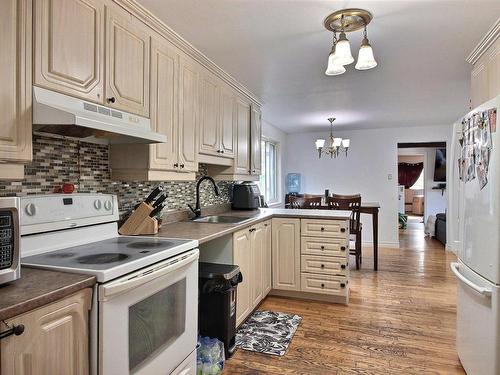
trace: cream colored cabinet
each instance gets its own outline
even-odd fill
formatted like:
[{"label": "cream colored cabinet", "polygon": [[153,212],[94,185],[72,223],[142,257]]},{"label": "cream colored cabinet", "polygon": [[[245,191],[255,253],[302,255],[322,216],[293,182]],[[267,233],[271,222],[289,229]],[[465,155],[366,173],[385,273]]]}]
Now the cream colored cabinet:
[{"label": "cream colored cabinet", "polygon": [[255,225],[250,229],[251,233],[252,274],[252,306],[256,307],[263,298],[264,287],[263,283],[264,275],[264,270],[262,267],[264,260],[265,232],[264,225],[261,223]]},{"label": "cream colored cabinet", "polygon": [[92,289],[85,289],[73,295],[51,304],[29,312],[6,321],[9,326],[22,324],[25,328],[24,333],[18,336],[10,336],[1,340],[0,344],[1,370],[1,375],[33,374],[31,375],[64,374],[84,375],[89,373],[89,358],[88,345],[89,341],[88,312],[91,306]]},{"label": "cream colored cabinet", "polygon": [[106,93],[105,104],[111,107],[130,112],[147,117],[149,116],[150,53],[150,33],[147,26],[117,5],[108,1],[106,9]]},{"label": "cream colored cabinet", "polygon": [[251,175],[261,175],[261,141],[262,133],[261,112],[258,107],[252,106],[251,113],[251,130],[250,132],[251,136],[250,140],[251,154]]},{"label": "cream colored cabinet", "polygon": [[233,234],[233,264],[238,265],[243,276],[243,281],[238,285],[237,290],[236,321],[237,326],[249,315],[252,310],[252,284],[253,274],[252,270],[251,235],[250,229],[243,229]]},{"label": "cream colored cabinet", "polygon": [[264,245],[262,261],[263,287],[263,297],[268,295],[272,288],[272,226],[271,221],[267,221],[263,223],[264,227]]},{"label": "cream colored cabinet", "polygon": [[249,140],[250,134],[250,104],[241,97],[236,97],[236,114],[237,132],[236,155],[234,163],[234,170],[235,174],[244,175],[250,174],[250,144]]},{"label": "cream colored cabinet", "polygon": [[[195,136],[196,132],[196,113],[189,112],[195,105],[197,91],[193,87],[196,83],[196,67],[193,61],[189,66],[187,57],[182,57],[183,64],[182,91],[180,84],[181,59],[182,53],[175,47],[160,36],[152,38],[151,53],[151,122],[153,130],[168,137],[165,143],[149,145],[136,144],[110,145],[110,162],[113,179],[164,180],[193,181],[198,167],[197,160]],[[181,120],[186,122],[181,129],[179,115],[182,110],[180,104],[188,106]],[[181,101],[181,94],[187,96]]]},{"label": "cream colored cabinet", "polygon": [[105,17],[104,2],[100,0],[36,0],[34,10],[35,25],[34,54],[34,84],[66,94],[97,102],[102,102],[104,93],[104,27]]},{"label": "cream colored cabinet", "polygon": [[300,219],[290,218],[274,218],[272,221],[272,267],[273,289],[293,291],[300,291]]},{"label": "cream colored cabinet", "polygon": [[32,28],[32,0],[1,0],[0,5],[0,37],[2,49],[1,55],[0,76],[0,179],[21,179],[25,176],[23,163],[30,161],[32,156],[31,138],[32,124],[31,104],[32,100],[31,88],[32,80],[31,62],[32,56],[31,52]]},{"label": "cream colored cabinet", "polygon": [[[479,58],[474,62],[474,66],[471,75],[471,106],[474,108],[489,100],[494,98],[500,94],[500,39],[498,31],[495,35],[488,35],[490,45],[484,50]],[[480,47],[484,47],[481,43]]]},{"label": "cream colored cabinet", "polygon": [[208,72],[203,72],[200,76],[200,118],[199,141],[199,151],[203,154],[216,155],[220,154],[221,149],[220,144],[220,85],[217,78],[212,74]]},{"label": "cream colored cabinet", "polygon": [[221,87],[220,100],[220,140],[220,150],[223,156],[226,157],[234,158],[235,155],[236,137],[235,102],[235,95],[232,89],[224,85]]}]

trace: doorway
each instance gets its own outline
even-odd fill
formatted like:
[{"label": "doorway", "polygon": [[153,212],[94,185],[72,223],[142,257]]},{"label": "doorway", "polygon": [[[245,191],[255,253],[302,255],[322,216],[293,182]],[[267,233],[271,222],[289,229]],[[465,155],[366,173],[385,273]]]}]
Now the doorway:
[{"label": "doorway", "polygon": [[[446,142],[440,142],[428,143],[398,144],[398,175],[400,242],[402,235],[410,235],[414,238],[419,236],[422,240],[425,236],[436,237],[436,218],[446,214],[447,198],[445,194],[446,184]],[[440,239],[444,244],[446,239]]]}]

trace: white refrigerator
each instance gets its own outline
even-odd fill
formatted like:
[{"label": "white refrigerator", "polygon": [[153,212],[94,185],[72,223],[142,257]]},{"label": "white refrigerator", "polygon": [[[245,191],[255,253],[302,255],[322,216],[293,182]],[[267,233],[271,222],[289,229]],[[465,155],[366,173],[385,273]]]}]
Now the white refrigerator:
[{"label": "white refrigerator", "polygon": [[[454,154],[452,159],[454,174],[452,185],[453,192],[458,198],[455,207],[458,222],[457,226],[459,239],[457,249],[458,261],[451,263],[451,268],[458,281],[457,318],[457,349],[460,360],[468,375],[500,375],[500,196],[500,123],[497,116],[493,116],[492,108],[500,110],[500,96],[473,110],[455,124],[455,133],[453,143]],[[462,121],[478,114],[490,113],[487,126],[479,120],[479,126],[469,128],[464,140]],[[487,183],[484,178],[485,166]]]}]

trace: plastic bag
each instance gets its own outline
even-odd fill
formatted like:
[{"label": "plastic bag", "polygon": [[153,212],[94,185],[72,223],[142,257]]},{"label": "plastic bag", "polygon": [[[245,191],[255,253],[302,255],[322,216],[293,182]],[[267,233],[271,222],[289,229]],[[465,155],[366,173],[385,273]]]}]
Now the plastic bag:
[{"label": "plastic bag", "polygon": [[224,344],[216,338],[200,337],[199,340],[199,345],[197,351],[197,375],[214,375],[221,374],[224,366],[225,357],[224,350]]}]

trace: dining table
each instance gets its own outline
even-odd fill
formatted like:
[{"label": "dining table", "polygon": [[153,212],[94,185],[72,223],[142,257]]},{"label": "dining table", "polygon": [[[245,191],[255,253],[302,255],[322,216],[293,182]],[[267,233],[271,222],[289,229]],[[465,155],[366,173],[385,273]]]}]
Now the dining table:
[{"label": "dining table", "polygon": [[[361,214],[366,214],[371,215],[372,219],[373,247],[373,266],[375,271],[379,270],[378,269],[378,215],[380,208],[380,203],[375,201],[371,202],[366,202],[362,201],[361,203],[360,210]],[[314,208],[318,209],[330,209],[330,207],[325,205],[321,205]],[[290,208],[290,204],[288,202],[284,207]]]}]

